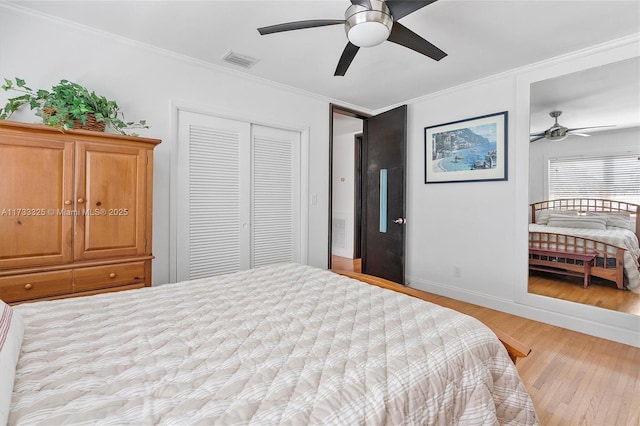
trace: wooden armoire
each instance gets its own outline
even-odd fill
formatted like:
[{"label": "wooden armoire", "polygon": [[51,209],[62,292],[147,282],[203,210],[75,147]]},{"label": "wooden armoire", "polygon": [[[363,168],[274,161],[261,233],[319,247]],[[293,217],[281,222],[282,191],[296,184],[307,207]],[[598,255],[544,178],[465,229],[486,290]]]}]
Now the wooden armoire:
[{"label": "wooden armoire", "polygon": [[52,127],[0,120],[0,299],[8,303],[84,295],[151,286],[153,149],[161,140],[81,130],[62,131]]}]

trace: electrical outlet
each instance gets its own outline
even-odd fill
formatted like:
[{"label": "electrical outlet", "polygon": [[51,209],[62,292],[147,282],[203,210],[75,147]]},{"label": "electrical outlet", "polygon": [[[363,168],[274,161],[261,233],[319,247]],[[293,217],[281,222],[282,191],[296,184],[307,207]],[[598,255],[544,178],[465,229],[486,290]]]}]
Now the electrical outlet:
[{"label": "electrical outlet", "polygon": [[462,268],[459,266],[454,266],[453,273],[454,277],[457,278],[461,278],[462,274]]}]

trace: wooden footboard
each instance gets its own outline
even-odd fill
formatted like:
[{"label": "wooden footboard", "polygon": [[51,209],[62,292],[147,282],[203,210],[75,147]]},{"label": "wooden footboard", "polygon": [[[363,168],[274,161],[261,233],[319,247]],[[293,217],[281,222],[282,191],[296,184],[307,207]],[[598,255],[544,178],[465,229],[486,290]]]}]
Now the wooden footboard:
[{"label": "wooden footboard", "polygon": [[[456,311],[455,307],[448,306],[446,302],[440,300],[436,300],[427,293],[419,290],[407,287],[397,283],[369,275],[354,272],[334,270],[333,272],[370,284],[383,288],[388,289],[427,301]],[[531,348],[504,332],[492,326],[484,324],[493,331],[504,346],[514,364],[516,363],[517,359],[527,357],[531,351]]]},{"label": "wooden footboard", "polygon": [[624,289],[624,258],[625,248],[587,238],[555,233],[533,231],[529,233],[530,265],[538,265],[542,264],[564,270],[578,271],[582,269],[581,265],[567,263],[565,257],[558,256],[555,262],[551,257],[543,259],[536,257],[535,251],[542,250],[558,252],[583,254],[588,253],[595,253],[596,257],[590,271],[591,275],[615,282],[619,289]]}]

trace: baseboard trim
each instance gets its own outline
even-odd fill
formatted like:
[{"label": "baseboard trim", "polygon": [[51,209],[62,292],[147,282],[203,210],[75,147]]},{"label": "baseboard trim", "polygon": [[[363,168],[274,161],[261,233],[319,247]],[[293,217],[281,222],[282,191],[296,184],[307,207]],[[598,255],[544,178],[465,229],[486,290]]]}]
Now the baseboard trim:
[{"label": "baseboard trim", "polygon": [[[439,283],[426,280],[412,276],[407,276],[407,282],[411,283],[410,287],[443,296],[522,317],[593,336],[640,348],[640,318],[638,318],[636,329],[627,329],[580,318],[540,308],[518,303],[508,299],[489,296],[475,292],[469,291]],[[594,307],[592,309],[603,309]]]}]

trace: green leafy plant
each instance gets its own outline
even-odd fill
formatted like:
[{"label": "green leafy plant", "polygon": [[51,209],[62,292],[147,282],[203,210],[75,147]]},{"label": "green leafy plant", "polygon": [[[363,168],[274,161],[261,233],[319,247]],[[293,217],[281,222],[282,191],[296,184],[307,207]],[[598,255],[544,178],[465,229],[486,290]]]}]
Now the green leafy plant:
[{"label": "green leafy plant", "polygon": [[6,91],[10,90],[22,93],[21,95],[9,99],[4,107],[0,109],[0,119],[7,119],[15,112],[27,105],[32,110],[36,110],[36,115],[42,118],[44,124],[65,129],[78,128],[87,128],[88,123],[104,123],[93,125],[101,130],[108,127],[121,134],[127,134],[126,130],[136,128],[148,128],[146,120],[132,121],[127,122],[117,103],[95,93],[76,83],[63,79],[49,90],[40,89],[34,90],[27,86],[25,80],[16,77],[14,80],[4,78],[5,83],[0,87]]}]

